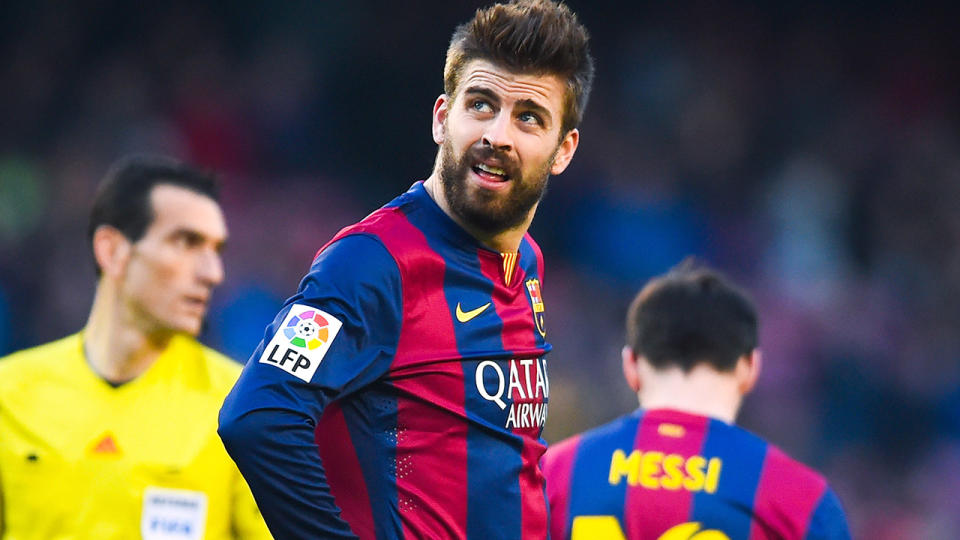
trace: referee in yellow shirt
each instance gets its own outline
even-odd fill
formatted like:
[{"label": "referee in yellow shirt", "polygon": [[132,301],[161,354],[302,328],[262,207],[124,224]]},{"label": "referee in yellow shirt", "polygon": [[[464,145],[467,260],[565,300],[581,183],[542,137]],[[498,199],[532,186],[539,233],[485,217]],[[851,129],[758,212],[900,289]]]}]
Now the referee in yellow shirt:
[{"label": "referee in yellow shirt", "polygon": [[213,176],[164,158],[140,157],[125,160],[112,169],[99,187],[87,229],[99,278],[87,325],[77,334],[0,359],[0,540],[78,539],[213,540],[270,538],[249,490],[216,434],[218,409],[240,372],[240,366],[196,341],[213,289],[224,277],[220,251],[228,235]]}]

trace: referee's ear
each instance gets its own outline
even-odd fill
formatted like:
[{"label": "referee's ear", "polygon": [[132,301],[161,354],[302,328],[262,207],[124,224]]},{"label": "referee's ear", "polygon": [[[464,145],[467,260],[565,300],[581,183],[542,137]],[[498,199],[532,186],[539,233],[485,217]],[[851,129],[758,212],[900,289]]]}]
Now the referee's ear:
[{"label": "referee's ear", "polygon": [[131,243],[121,231],[109,225],[101,225],[95,230],[92,242],[94,258],[103,276],[108,276],[114,279],[121,277],[125,271],[132,247]]}]

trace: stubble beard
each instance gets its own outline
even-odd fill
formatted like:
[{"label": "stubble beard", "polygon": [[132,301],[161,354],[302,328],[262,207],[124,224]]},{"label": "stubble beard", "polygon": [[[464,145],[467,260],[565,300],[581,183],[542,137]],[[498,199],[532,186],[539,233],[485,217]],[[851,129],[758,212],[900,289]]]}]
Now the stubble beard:
[{"label": "stubble beard", "polygon": [[[523,177],[511,159],[489,148],[480,150],[468,149],[457,160],[450,141],[444,141],[441,146],[439,176],[445,199],[452,212],[469,226],[487,234],[495,234],[515,228],[526,220],[531,210],[545,195],[550,167],[557,152],[527,178]],[[506,193],[469,189],[467,178],[473,162],[495,157],[505,164],[512,185]]]}]

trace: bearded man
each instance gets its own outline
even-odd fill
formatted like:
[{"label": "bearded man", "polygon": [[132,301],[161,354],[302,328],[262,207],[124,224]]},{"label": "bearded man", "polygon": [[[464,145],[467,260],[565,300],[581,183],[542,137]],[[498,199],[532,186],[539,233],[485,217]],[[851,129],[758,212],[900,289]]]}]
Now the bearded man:
[{"label": "bearded man", "polygon": [[432,132],[439,149],[432,175],[365,219],[341,231],[320,249],[308,274],[274,320],[221,410],[220,435],[251,487],[272,532],[277,538],[546,538],[548,527],[545,486],[539,463],[546,446],[541,436],[549,395],[545,358],[551,347],[545,338],[542,253],[527,232],[550,175],[563,173],[578,147],[580,121],[594,73],[586,31],[568,7],[544,0],[530,0],[489,7],[456,29],[447,52],[443,93],[434,103]]}]

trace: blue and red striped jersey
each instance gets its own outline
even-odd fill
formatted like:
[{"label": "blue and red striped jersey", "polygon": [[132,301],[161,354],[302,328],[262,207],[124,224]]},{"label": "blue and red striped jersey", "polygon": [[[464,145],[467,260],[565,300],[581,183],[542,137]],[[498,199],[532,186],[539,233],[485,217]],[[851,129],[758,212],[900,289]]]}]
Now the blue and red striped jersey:
[{"label": "blue and red striped jersey", "polygon": [[550,528],[552,539],[626,538],[633,540],[753,540],[850,539],[850,533],[838,499],[823,477],[790,457],[752,433],[719,420],[668,409],[641,410],[550,447],[543,460],[551,512]]},{"label": "blue and red striped jersey", "polygon": [[545,340],[542,253],[528,234],[516,254],[502,255],[486,248],[451,220],[417,182],[410,190],[360,222],[341,231],[319,251],[308,274],[274,320],[220,411],[220,434],[249,484],[269,526],[276,538],[368,538],[542,538],[547,536],[548,514],[544,479],[539,466],[546,445],[540,436],[546,416],[549,391],[545,358],[551,347]]}]

